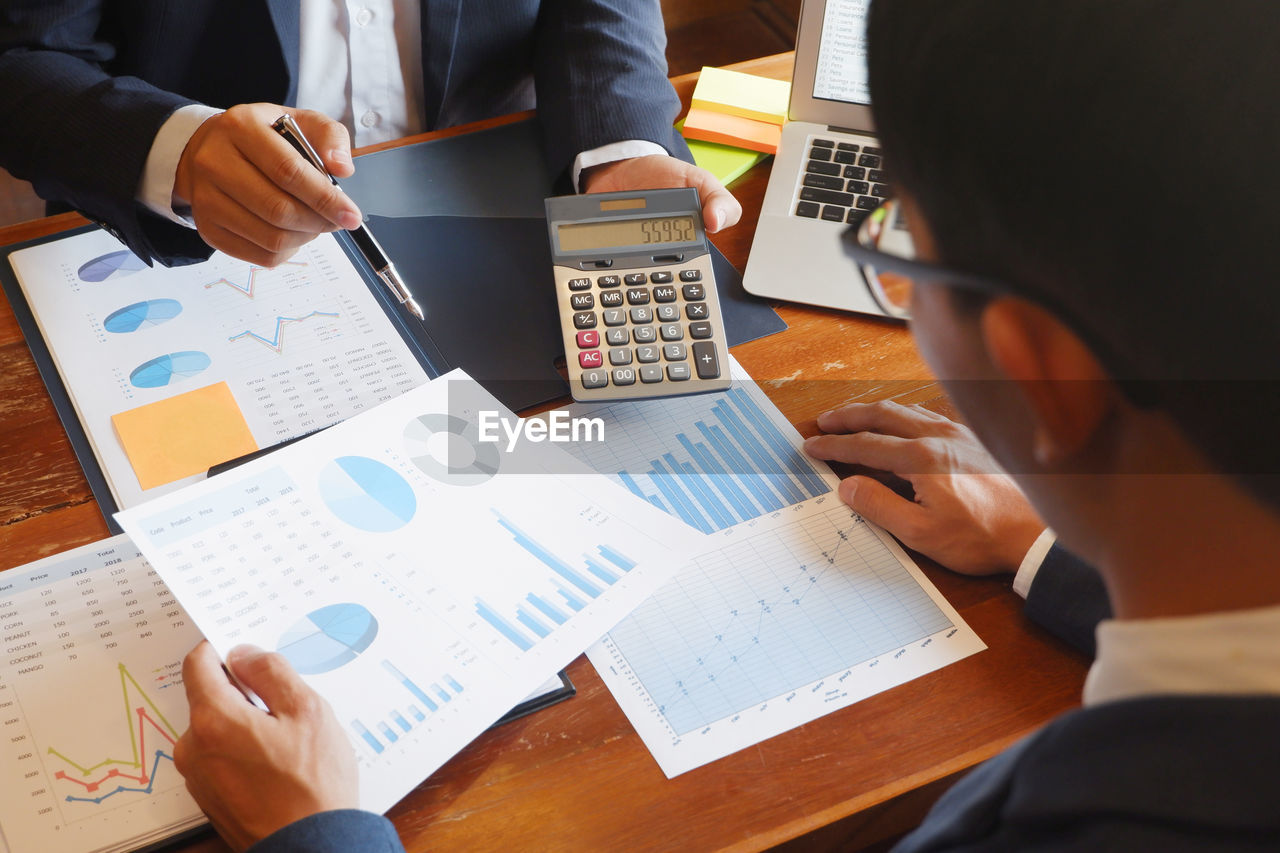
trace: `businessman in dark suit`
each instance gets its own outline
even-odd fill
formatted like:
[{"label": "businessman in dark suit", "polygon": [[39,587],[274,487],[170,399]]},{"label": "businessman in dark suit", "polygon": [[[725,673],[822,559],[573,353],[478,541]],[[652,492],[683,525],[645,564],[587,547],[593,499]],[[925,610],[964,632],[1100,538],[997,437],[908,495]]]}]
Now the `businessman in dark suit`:
[{"label": "businessman in dark suit", "polygon": [[[581,154],[630,141],[632,148],[596,157],[579,183],[581,189],[602,190],[681,185],[699,186],[711,230],[736,222],[741,208],[710,174],[689,164],[688,150],[671,126],[680,106],[666,78],[665,40],[658,0],[376,0],[349,15],[346,4],[301,4],[284,0],[2,0],[0,15],[0,165],[33,183],[42,197],[70,205],[105,225],[141,257],[179,264],[207,258],[211,246],[257,263],[276,264],[318,233],[356,224],[361,212],[270,132],[269,124],[282,110],[328,85],[358,96],[363,80],[397,74],[390,97],[413,104],[404,130],[433,130],[537,106],[549,164],[567,176]],[[335,176],[351,175],[348,130],[333,117],[302,109],[297,118]],[[369,48],[367,31],[394,23],[395,39]],[[169,197],[149,202],[145,188],[170,187],[177,216],[168,213]],[[352,64],[346,79],[329,74],[329,61]],[[315,38],[325,25],[340,31],[336,41]],[[376,110],[346,117],[369,123],[381,120]],[[156,153],[165,139],[173,153]],[[315,56],[333,43],[333,56]]]},{"label": "businessman in dark suit", "polygon": [[[968,574],[1017,569],[1030,614],[1078,641],[1098,641],[1080,709],[1056,720],[959,781],[900,847],[900,851],[1280,850],[1280,797],[1273,779],[1280,752],[1280,364],[1278,355],[1280,255],[1273,250],[1280,142],[1280,82],[1272,63],[1280,10],[1272,0],[1212,4],[1142,0],[1030,4],[1022,0],[895,0],[873,3],[869,33],[871,86],[880,140],[915,246],[887,251],[872,227],[858,234],[849,251],[862,263],[912,282],[910,308],[917,344],[973,430],[912,406],[852,406],[822,416],[809,452],[884,472],[845,480],[841,497],[910,545]],[[311,786],[306,756],[350,752],[322,706],[278,657],[249,651],[232,656],[233,670],[283,711],[271,718],[245,705],[205,645],[186,661],[193,725],[179,744],[180,767],[231,837],[245,843],[274,831],[260,850],[288,849],[297,840],[319,844],[324,823],[368,833],[369,849],[396,849],[389,826],[345,809],[355,800],[339,786]],[[1214,204],[1187,188],[1188,163],[1205,152],[1213,154]],[[281,749],[233,750],[272,727],[282,731]],[[256,801],[241,792],[246,780],[266,776],[271,784]],[[1080,559],[1049,543],[1046,523]]]}]

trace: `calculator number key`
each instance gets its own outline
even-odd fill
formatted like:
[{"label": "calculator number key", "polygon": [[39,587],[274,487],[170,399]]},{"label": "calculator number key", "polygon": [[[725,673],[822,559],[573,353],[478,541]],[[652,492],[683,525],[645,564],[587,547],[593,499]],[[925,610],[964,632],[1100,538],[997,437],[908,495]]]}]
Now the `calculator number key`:
[{"label": "calculator number key", "polygon": [[582,373],[581,380],[583,387],[587,389],[593,389],[607,386],[608,382],[608,371],[602,370],[589,370]]},{"label": "calculator number key", "polygon": [[613,371],[612,376],[614,384],[618,386],[625,386],[634,384],[636,380],[636,371],[632,368],[618,368]]}]

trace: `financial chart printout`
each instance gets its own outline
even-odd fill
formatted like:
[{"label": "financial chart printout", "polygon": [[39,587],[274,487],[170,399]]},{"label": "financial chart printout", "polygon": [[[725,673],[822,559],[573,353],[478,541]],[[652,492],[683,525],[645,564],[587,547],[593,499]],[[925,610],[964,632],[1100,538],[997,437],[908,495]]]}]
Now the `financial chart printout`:
[{"label": "financial chart printout", "polygon": [[815,76],[814,98],[870,105],[867,65],[866,22],[871,0],[827,0]]},{"label": "financial chart printout", "polygon": [[11,850],[57,853],[134,849],[205,821],[173,765],[173,745],[187,725],[187,706],[181,674],[181,658],[202,639],[189,616],[127,538],[122,535],[0,574],[0,616],[6,653],[0,661],[0,825]]},{"label": "financial chart printout", "polygon": [[456,371],[300,443],[117,516],[221,654],[243,641],[278,650],[332,703],[361,760],[362,805],[382,812],[607,631],[690,559],[702,543],[703,536],[584,468],[553,446],[522,441],[511,451],[479,441],[479,412],[496,411],[516,420],[475,383]]},{"label": "financial chart printout", "polygon": [[[205,263],[176,268],[148,267],[105,232],[96,230],[14,252],[12,264],[119,506],[128,507],[197,478],[189,475],[148,488],[112,418],[134,412],[146,431],[137,439],[146,455],[172,448],[173,456],[182,456],[192,420],[211,414],[182,408],[186,394],[222,382],[230,388],[213,412],[247,428],[256,446],[264,448],[329,425],[425,382],[427,376],[333,236],[321,235],[276,269],[255,266],[218,253]],[[167,410],[147,406],[172,401]]]},{"label": "financial chart printout", "polygon": [[[804,455],[800,436],[734,361],[734,387],[721,394],[691,398],[659,419],[650,402],[612,404],[594,411],[616,428],[605,445],[574,451],[603,473],[637,472],[643,479],[621,480],[634,492],[692,525],[719,518],[703,552],[588,651],[591,661],[667,775],[675,776],[960,659],[985,647],[891,537],[844,506],[832,489],[838,480],[828,467]],[[735,455],[751,464],[725,465]]]}]

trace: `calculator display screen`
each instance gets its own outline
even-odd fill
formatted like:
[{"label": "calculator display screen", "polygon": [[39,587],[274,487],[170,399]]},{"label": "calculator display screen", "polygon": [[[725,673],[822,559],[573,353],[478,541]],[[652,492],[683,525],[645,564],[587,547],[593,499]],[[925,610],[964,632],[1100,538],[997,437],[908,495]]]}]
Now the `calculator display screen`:
[{"label": "calculator display screen", "polygon": [[569,252],[624,247],[666,244],[685,244],[694,243],[698,241],[693,216],[682,216],[621,220],[580,224],[558,225],[558,235],[561,251]]}]

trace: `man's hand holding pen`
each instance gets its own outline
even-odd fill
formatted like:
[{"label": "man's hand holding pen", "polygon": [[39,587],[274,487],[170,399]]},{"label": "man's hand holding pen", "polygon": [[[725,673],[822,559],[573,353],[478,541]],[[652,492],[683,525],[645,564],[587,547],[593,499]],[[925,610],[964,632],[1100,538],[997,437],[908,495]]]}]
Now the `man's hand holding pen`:
[{"label": "man's hand holding pen", "polygon": [[248,262],[270,267],[282,263],[318,234],[359,227],[362,216],[358,206],[322,173],[309,165],[270,125],[283,113],[290,114],[313,142],[327,172],[342,178],[354,173],[346,127],[317,112],[292,109],[270,104],[239,105],[205,121],[192,137],[178,163],[174,191],[177,200],[189,205],[200,236],[211,246]]}]

